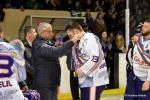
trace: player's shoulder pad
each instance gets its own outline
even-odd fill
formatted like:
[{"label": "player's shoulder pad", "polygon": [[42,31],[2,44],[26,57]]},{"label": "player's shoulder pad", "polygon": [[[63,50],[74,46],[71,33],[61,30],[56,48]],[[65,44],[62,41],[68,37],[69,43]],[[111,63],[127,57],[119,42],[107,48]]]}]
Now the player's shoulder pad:
[{"label": "player's shoulder pad", "polygon": [[91,39],[93,40],[95,37],[96,36],[92,33],[85,33],[84,35],[84,39],[92,40]]}]

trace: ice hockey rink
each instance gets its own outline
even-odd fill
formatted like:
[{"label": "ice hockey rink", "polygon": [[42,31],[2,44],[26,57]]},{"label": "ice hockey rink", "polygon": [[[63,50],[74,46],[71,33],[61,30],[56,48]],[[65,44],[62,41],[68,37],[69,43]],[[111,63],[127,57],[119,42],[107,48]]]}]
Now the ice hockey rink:
[{"label": "ice hockey rink", "polygon": [[100,100],[123,100],[123,96],[109,96],[108,97],[104,97]]},{"label": "ice hockey rink", "polygon": [[[124,94],[123,96],[125,88],[121,88],[119,89],[105,90],[102,94],[101,99],[99,100],[124,100],[123,97],[124,99]],[[65,93],[63,94],[59,94],[58,99],[59,100],[72,100],[71,95],[70,93]]]}]

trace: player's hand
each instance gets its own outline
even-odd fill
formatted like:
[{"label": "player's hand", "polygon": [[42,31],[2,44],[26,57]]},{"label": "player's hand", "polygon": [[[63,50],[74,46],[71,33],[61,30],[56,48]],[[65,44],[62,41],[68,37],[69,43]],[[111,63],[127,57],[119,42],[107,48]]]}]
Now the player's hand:
[{"label": "player's hand", "polygon": [[71,40],[71,41],[75,43],[79,41],[83,36],[83,34],[75,34]]},{"label": "player's hand", "polygon": [[77,73],[78,77],[83,77],[84,76],[84,72],[79,68],[75,71]]},{"label": "player's hand", "polygon": [[28,92],[29,90],[27,85],[26,84],[23,88],[23,92]]},{"label": "player's hand", "polygon": [[145,81],[142,86],[142,91],[146,91],[150,89],[150,81]]}]

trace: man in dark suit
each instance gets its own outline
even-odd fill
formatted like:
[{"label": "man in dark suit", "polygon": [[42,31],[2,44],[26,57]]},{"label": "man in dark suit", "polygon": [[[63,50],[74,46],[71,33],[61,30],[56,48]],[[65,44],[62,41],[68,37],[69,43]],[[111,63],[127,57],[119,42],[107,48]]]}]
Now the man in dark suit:
[{"label": "man in dark suit", "polygon": [[35,89],[37,89],[40,94],[41,98],[41,100],[57,100],[57,89],[60,85],[60,81],[61,71],[59,62],[58,57],[60,57],[66,54],[69,52],[75,43],[80,40],[83,35],[79,34],[74,36],[71,40],[67,41],[64,45],[57,47],[53,46],[53,44],[48,41],[52,38],[52,28],[50,24],[48,23],[43,22],[41,23],[40,23],[37,32],[38,30],[38,34],[36,38],[33,42],[32,47],[32,53],[34,65],[35,70],[34,75],[34,79]]},{"label": "man in dark suit", "polygon": [[32,43],[35,38],[37,34],[35,28],[34,28],[31,26],[26,26],[24,29],[24,38],[23,43],[25,47],[24,55],[25,61],[25,65],[27,73],[27,78],[26,82],[28,86],[28,87],[32,89],[33,87],[33,74],[34,70],[32,56],[31,52],[32,44]]}]

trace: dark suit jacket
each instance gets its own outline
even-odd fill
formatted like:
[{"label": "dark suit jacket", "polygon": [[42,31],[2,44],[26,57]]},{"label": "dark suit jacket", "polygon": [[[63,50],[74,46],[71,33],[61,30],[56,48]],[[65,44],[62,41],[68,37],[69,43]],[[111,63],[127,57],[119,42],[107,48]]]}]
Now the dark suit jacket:
[{"label": "dark suit jacket", "polygon": [[72,41],[70,41],[66,42],[63,46],[57,47],[56,47],[49,43],[49,42],[38,35],[34,41],[33,40],[32,49],[32,53],[34,65],[35,68],[34,77],[35,86],[38,88],[39,87],[51,88],[52,87],[58,87],[60,85],[60,81],[61,71],[59,62],[58,57],[60,57],[66,54],[70,51],[74,44]]}]

